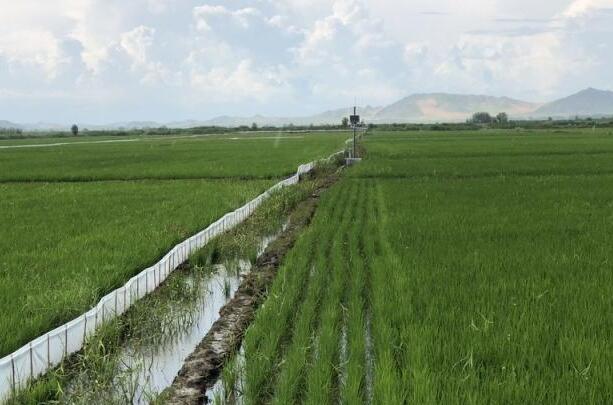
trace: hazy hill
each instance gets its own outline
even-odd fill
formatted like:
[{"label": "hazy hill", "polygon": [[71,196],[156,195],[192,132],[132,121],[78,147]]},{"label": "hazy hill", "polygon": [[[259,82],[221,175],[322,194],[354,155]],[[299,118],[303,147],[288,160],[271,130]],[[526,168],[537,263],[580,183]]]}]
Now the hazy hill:
[{"label": "hazy hill", "polygon": [[543,117],[544,116],[563,117],[584,116],[590,116],[613,115],[613,92],[588,88],[570,96],[545,104],[534,112],[535,116]]},{"label": "hazy hill", "polygon": [[[238,126],[242,125],[251,126],[254,122],[259,126],[265,126],[269,125],[276,126],[282,126],[291,124],[296,125],[340,124],[343,117],[348,117],[352,112],[352,108],[348,107],[339,109],[330,110],[314,115],[298,117],[269,117],[258,115],[249,117],[223,116],[217,117],[200,123],[201,125],[210,126]],[[358,107],[359,113],[365,120],[371,120],[381,108],[377,107],[365,106],[367,107]]]},{"label": "hazy hill", "polygon": [[476,112],[487,112],[494,114],[505,112],[511,116],[519,116],[533,111],[540,105],[504,97],[497,97],[481,95],[469,95],[438,93],[430,94],[417,94],[409,96],[382,109],[375,116],[373,121],[380,122],[432,121],[463,121]]},{"label": "hazy hill", "polygon": [[[545,118],[549,117],[562,118],[578,116],[613,116],[613,92],[589,88],[578,93],[546,104],[528,102],[505,97],[497,97],[482,95],[468,95],[443,93],[415,94],[383,107],[359,107],[358,112],[364,121],[373,123],[414,122],[463,122],[475,112],[488,112],[493,115],[504,111],[512,118]],[[291,124],[303,126],[323,124],[340,124],[343,117],[347,117],[353,112],[350,107],[321,112],[315,115],[294,117],[269,117],[260,115],[250,116],[222,116],[207,120],[189,120],[166,123],[147,121],[122,122],[100,125],[79,124],[79,128],[98,129],[113,129],[156,128],[164,126],[171,128],[186,128],[202,126],[222,126],[226,127],[249,126],[255,123],[259,126],[286,126]],[[20,124],[0,120],[0,128],[20,128],[26,130],[68,130],[71,125],[61,125],[50,123]]]},{"label": "hazy hill", "polygon": [[0,129],[22,129],[22,126],[19,124],[14,123],[6,120],[0,120]]},{"label": "hazy hill", "polygon": [[[114,123],[109,125],[110,128],[115,129],[124,129],[128,130],[132,129],[147,128],[160,127],[162,125],[153,121],[127,121],[125,122],[120,122]],[[95,128],[95,126],[90,126],[90,129]]]}]

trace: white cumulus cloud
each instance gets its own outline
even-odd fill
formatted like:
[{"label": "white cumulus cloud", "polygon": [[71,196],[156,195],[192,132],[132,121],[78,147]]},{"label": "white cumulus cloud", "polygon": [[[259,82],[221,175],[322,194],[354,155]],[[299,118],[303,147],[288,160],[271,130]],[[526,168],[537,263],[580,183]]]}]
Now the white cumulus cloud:
[{"label": "white cumulus cloud", "polygon": [[0,119],[19,121],[57,120],[72,122],[77,114],[84,121],[140,119],[173,120],[187,118],[205,118],[218,114],[244,114],[292,115],[317,112],[350,104],[356,96],[361,103],[384,104],[411,93],[433,91],[464,92],[504,95],[538,101],[564,95],[587,86],[610,88],[613,81],[613,0],[554,0],[537,3],[532,0],[468,0],[461,2],[446,0],[414,0],[406,3],[393,0],[241,0],[226,2],[208,0],[0,0]]}]

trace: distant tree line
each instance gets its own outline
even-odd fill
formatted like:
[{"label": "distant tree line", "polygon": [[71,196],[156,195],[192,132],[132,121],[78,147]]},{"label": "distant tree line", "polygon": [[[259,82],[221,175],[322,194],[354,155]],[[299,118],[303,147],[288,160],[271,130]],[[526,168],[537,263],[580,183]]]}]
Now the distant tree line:
[{"label": "distant tree line", "polygon": [[289,132],[296,131],[333,130],[347,129],[341,125],[298,125],[290,124],[282,126],[258,126],[255,122],[251,126],[245,125],[234,127],[206,126],[187,128],[169,128],[164,126],[156,128],[122,128],[110,130],[90,130],[86,128],[79,128],[75,125],[69,128],[65,131],[22,131],[21,129],[5,128],[0,128],[0,139],[16,139],[49,137],[68,137],[80,135],[87,136],[138,136],[157,135],[157,136],[172,135],[219,134],[256,131],[285,131]]},{"label": "distant tree line", "polygon": [[508,115],[504,112],[499,113],[495,116],[490,115],[490,113],[486,112],[476,112],[466,122],[479,125],[491,125],[504,126],[508,124],[509,120]]},{"label": "distant tree line", "polygon": [[377,124],[372,124],[368,124],[369,129],[379,129],[387,131],[446,131],[469,130],[479,130],[482,126],[470,123],[441,123],[427,124],[405,123]]},{"label": "distant tree line", "polygon": [[547,119],[539,120],[526,119],[522,120],[505,119],[500,120],[499,118],[490,116],[489,120],[483,117],[475,123],[472,118],[462,123],[445,123],[423,124],[402,123],[388,124],[369,124],[369,127],[389,131],[452,131],[475,130],[486,129],[490,128],[495,129],[543,129],[594,128],[613,128],[613,118],[578,118],[562,120]]},{"label": "distant tree line", "polygon": [[23,130],[19,128],[0,128],[0,139],[16,139],[23,138]]},{"label": "distant tree line", "polygon": [[513,120],[509,121],[509,127],[514,128],[537,129],[554,129],[577,128],[579,129],[584,128],[613,128],[613,118],[593,118],[587,117],[585,118],[581,118],[556,120],[552,119],[542,120]]},{"label": "distant tree line", "polygon": [[[345,130],[349,127],[344,119],[337,125],[296,125],[290,124],[282,126],[258,126],[255,122],[250,126],[246,125],[234,127],[204,126],[189,128],[169,128],[165,127],[153,128],[105,130],[90,130],[70,127],[65,131],[24,131],[18,128],[0,128],[0,139],[17,139],[47,137],[68,137],[77,135],[92,136],[121,136],[174,135],[217,134],[256,131],[286,131]],[[390,131],[456,131],[477,130],[490,128],[527,129],[554,129],[577,128],[613,128],[613,117],[605,118],[579,118],[560,120],[549,119],[541,120],[511,120],[504,112],[492,117],[489,113],[477,113],[465,122],[457,123],[438,123],[422,124],[412,123],[368,124],[369,128]]]}]

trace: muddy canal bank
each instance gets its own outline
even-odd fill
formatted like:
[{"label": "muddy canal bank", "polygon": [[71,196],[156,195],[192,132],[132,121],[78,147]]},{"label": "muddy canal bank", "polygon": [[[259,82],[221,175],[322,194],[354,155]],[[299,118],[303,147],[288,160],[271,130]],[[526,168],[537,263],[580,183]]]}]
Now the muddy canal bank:
[{"label": "muddy canal bank", "polygon": [[216,382],[225,364],[240,347],[244,333],[253,320],[257,309],[265,299],[269,288],[285,255],[289,251],[304,228],[308,226],[318,205],[320,195],[337,180],[337,174],[333,174],[320,181],[317,187],[309,197],[297,205],[290,215],[287,226],[256,261],[250,272],[245,275],[233,298],[221,309],[219,318],[212,326],[194,352],[189,355],[172,385],[162,396],[165,402],[169,404],[202,404],[210,400],[205,394]]}]

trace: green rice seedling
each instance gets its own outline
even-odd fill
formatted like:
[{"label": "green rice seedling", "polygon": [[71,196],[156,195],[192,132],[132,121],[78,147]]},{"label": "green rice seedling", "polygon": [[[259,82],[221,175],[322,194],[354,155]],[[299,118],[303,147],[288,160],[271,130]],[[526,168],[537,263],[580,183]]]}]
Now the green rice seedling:
[{"label": "green rice seedling", "polygon": [[222,404],[232,404],[237,403],[237,398],[241,393],[240,381],[241,377],[241,371],[239,363],[241,360],[241,354],[239,353],[225,365],[221,376],[222,390],[219,396]]},{"label": "green rice seedling", "polygon": [[400,297],[403,293],[396,282],[399,277],[398,269],[394,262],[394,252],[386,246],[383,231],[387,220],[385,214],[381,212],[381,204],[378,200],[376,216],[376,221],[370,224],[372,232],[368,234],[380,243],[380,254],[371,256],[371,274],[370,297],[372,308],[372,336],[374,349],[373,380],[372,394],[374,403],[397,404],[404,403],[403,390],[404,384],[401,377],[401,365],[398,360],[403,348],[397,328],[397,322],[398,314],[402,309],[398,306]]},{"label": "green rice seedling", "polygon": [[351,237],[352,225],[357,223],[359,228],[360,215],[363,205],[360,200],[365,190],[359,183],[350,182],[351,188],[346,192],[351,196],[346,208],[347,216],[340,224],[335,238],[331,241],[332,247],[329,266],[331,280],[327,290],[327,295],[321,307],[320,324],[317,333],[317,338],[313,343],[311,359],[306,376],[305,403],[314,404],[328,404],[337,402],[334,395],[338,390],[340,364],[338,363],[340,346],[339,348],[342,314],[342,306],[344,298],[344,289],[351,276],[348,264],[350,258],[348,242]]},{"label": "green rice seedling", "polygon": [[[274,388],[279,358],[284,350],[284,344],[292,335],[292,331],[295,319],[305,296],[304,286],[310,284],[311,280],[317,273],[313,271],[314,263],[311,258],[317,253],[316,247],[318,243],[324,250],[334,229],[318,226],[309,227],[299,239],[281,267],[266,302],[257,313],[254,326],[249,328],[245,337],[245,351],[246,355],[245,364],[245,403],[261,403],[271,396]],[[343,214],[343,206],[326,194],[322,198],[319,209],[326,210],[331,210],[331,220],[338,218]],[[317,216],[313,221],[317,224],[323,224],[326,220]],[[342,197],[341,204],[346,200]]]},{"label": "green rice seedling", "polygon": [[570,131],[557,134],[547,134],[542,131],[534,131],[524,135],[508,136],[503,134],[485,135],[479,132],[455,133],[444,135],[429,133],[420,137],[409,136],[403,133],[380,133],[366,138],[364,143],[368,149],[368,164],[358,166],[350,172],[352,176],[380,178],[406,178],[408,182],[412,179],[437,177],[448,178],[461,178],[516,176],[579,175],[595,175],[613,172],[613,140],[600,133]]},{"label": "green rice seedling", "polygon": [[226,279],[224,280],[223,291],[224,295],[226,299],[229,299],[231,294],[231,289],[229,281]]},{"label": "green rice seedling", "polygon": [[[256,317],[258,328],[248,328],[245,338],[245,351],[255,355],[246,358],[245,367],[245,374],[247,378],[245,390],[245,403],[260,403],[270,395],[271,383],[275,375],[280,348],[289,331],[289,322],[299,304],[302,293],[302,287],[309,276],[309,257],[304,255],[301,259],[288,257],[285,266],[296,266],[292,272],[281,269],[278,275],[279,282],[274,284],[266,304],[260,308]],[[312,234],[300,240],[297,245],[308,249],[310,245],[314,243],[314,238]]]},{"label": "green rice seedling", "polygon": [[346,348],[347,355],[346,364],[341,364],[342,374],[340,392],[341,402],[345,404],[363,403],[367,401],[366,390],[366,303],[365,296],[366,292],[367,274],[366,270],[364,240],[367,236],[367,217],[370,213],[367,209],[366,202],[371,200],[372,191],[370,182],[364,182],[358,209],[357,219],[353,224],[349,237],[349,261],[346,270],[348,274],[348,295],[345,314],[345,320],[347,333]]},{"label": "green rice seedling", "polygon": [[245,202],[271,184],[267,182],[194,181],[134,182],[70,184],[0,184],[0,223],[7,225],[1,229],[0,248],[0,309],[0,357],[39,335],[81,314],[93,306],[102,296],[126,282],[133,275],[160,259],[170,247],[201,229],[224,213]]},{"label": "green rice seedling", "polygon": [[215,393],[214,398],[213,396],[212,403],[215,405],[225,405],[227,402],[221,393]]},{"label": "green rice seedling", "polygon": [[[0,356],[6,355],[32,339],[90,309],[103,295],[125,283],[133,275],[157,261],[175,244],[202,229],[225,213],[237,208],[295,170],[299,163],[327,156],[341,147],[347,134],[326,133],[281,136],[274,140],[266,136],[231,139],[224,137],[142,137],[129,142],[91,144],[68,141],[67,145],[44,148],[0,149],[0,263]],[[205,252],[211,257],[197,259],[201,265],[219,260],[214,248]],[[278,204],[294,204],[292,192],[276,199]],[[16,143],[27,144],[38,140],[24,140]]]},{"label": "green rice seedling", "polygon": [[[162,350],[185,330],[189,330],[196,319],[193,314],[200,306],[201,299],[207,299],[207,294],[201,291],[203,284],[202,279],[208,277],[212,266],[195,266],[173,273],[157,291],[138,302],[122,317],[113,321],[91,339],[84,350],[69,361],[28,386],[14,397],[11,403],[42,403],[52,401],[80,401],[97,396],[117,400],[117,395],[128,395],[137,388],[135,375],[141,371],[137,363],[129,368],[120,367],[118,354],[129,345],[131,352],[137,352],[142,349],[148,354]],[[261,236],[261,232],[254,222],[271,222],[286,215],[285,205],[280,203],[273,198],[266,201],[256,210],[256,214],[239,227],[247,229],[239,230],[257,241]],[[284,190],[283,197],[286,201],[295,201],[294,193],[304,197],[309,194],[313,181],[309,180],[304,184]],[[212,242],[219,242],[217,250],[220,257],[231,256],[224,249],[230,245],[224,240],[233,236],[227,232]],[[156,396],[145,391],[148,400],[157,403],[163,403],[164,395]],[[100,349],[104,349],[103,355],[94,356]],[[102,333],[105,329],[115,333]],[[267,217],[261,214],[262,210],[266,212]],[[269,205],[273,205],[275,209],[270,210]],[[119,390],[112,389],[115,384]],[[125,370],[119,373],[120,368]]]},{"label": "green rice seedling", "polygon": [[[73,142],[63,147],[0,149],[0,182],[40,182],[114,180],[136,180],[217,179],[222,178],[245,179],[278,179],[293,174],[299,164],[323,158],[343,148],[349,133],[342,132],[297,134],[273,134],[243,137],[185,137],[179,138],[143,137],[131,142],[104,143],[92,144]],[[34,166],[27,162],[38,162]]]},{"label": "green rice seedling", "polygon": [[311,351],[315,348],[317,325],[321,321],[319,313],[328,296],[335,293],[330,291],[329,287],[336,273],[332,259],[332,255],[338,242],[343,236],[343,231],[351,219],[351,209],[347,209],[355,199],[356,189],[351,185],[347,188],[343,188],[336,192],[343,192],[347,197],[346,201],[341,201],[340,208],[342,216],[340,220],[341,227],[326,227],[324,235],[319,241],[314,254],[316,258],[312,270],[312,276],[309,281],[307,294],[296,317],[291,339],[288,345],[284,363],[282,365],[273,402],[279,404],[292,402],[296,400],[303,386],[307,384],[305,379],[309,364],[309,359],[316,355]]},{"label": "green rice seedling", "polygon": [[[390,240],[396,240],[396,246],[406,246],[411,254],[400,258],[399,268],[411,268],[406,278],[423,287],[418,289],[405,281],[406,295],[410,298],[405,315],[397,324],[404,325],[408,339],[420,343],[414,346],[409,345],[413,374],[419,377],[420,385],[410,385],[416,399],[435,398],[488,398],[493,395],[506,401],[513,401],[528,394],[535,400],[553,395],[562,402],[597,396],[606,385],[602,381],[609,373],[605,367],[587,383],[574,379],[573,364],[580,363],[578,369],[594,370],[595,359],[608,354],[600,348],[603,336],[584,323],[586,300],[590,301],[590,318],[608,328],[604,309],[608,300],[587,298],[604,292],[608,283],[608,244],[604,224],[597,213],[605,206],[610,192],[603,185],[608,176],[575,178],[551,177],[544,179],[508,179],[504,182],[488,180],[418,184],[396,197],[389,191],[399,194],[398,181],[385,185],[391,206],[412,193],[413,214],[409,218],[411,225],[394,214],[395,226],[389,228]],[[466,210],[489,198],[489,203],[474,212]],[[408,226],[421,232],[404,233]],[[560,385],[558,378],[564,379],[566,385]],[[448,198],[451,192],[454,196],[453,203]],[[554,390],[544,388],[543,382]],[[529,377],[532,383],[521,379]]]},{"label": "green rice seedling", "polygon": [[[334,235],[328,255],[333,263],[340,263],[336,244],[346,242],[347,267],[331,264],[326,290],[317,306],[291,298],[298,315],[307,313],[305,329],[298,316],[273,317],[288,295],[270,296],[250,329],[260,336],[285,336],[285,343],[246,345],[246,365],[262,364],[269,373],[257,380],[246,374],[247,387],[255,381],[267,388],[247,397],[253,404],[271,401],[281,403],[326,402],[394,404],[409,403],[610,403],[613,352],[606,346],[611,325],[611,263],[610,219],[613,144],[606,133],[574,130],[558,131],[415,133],[372,133],[363,141],[369,152],[362,164],[352,167],[327,196],[336,202],[323,204],[317,212],[308,234]],[[294,273],[302,274],[320,254],[320,244],[307,249],[298,244],[290,253]],[[282,272],[285,291],[310,290],[314,279],[290,278]],[[354,210],[347,202],[351,182],[360,186],[359,201]],[[348,211],[350,227],[345,229],[346,215],[333,215],[334,203]],[[362,229],[356,240],[353,229]],[[338,348],[346,342],[346,353]]]},{"label": "green rice seedling", "polygon": [[[606,403],[608,367],[600,367],[597,373],[593,372],[597,359],[611,355],[601,347],[605,338],[584,322],[587,297],[606,296],[608,244],[601,214],[609,199],[609,188],[602,186],[609,181],[608,169],[599,162],[607,152],[606,140],[581,134],[563,134],[551,137],[536,133],[521,139],[432,139],[430,144],[445,153],[470,153],[468,149],[480,145],[494,156],[471,154],[476,163],[468,172],[463,166],[465,157],[450,159],[424,155],[416,158],[437,168],[437,176],[409,178],[402,173],[395,181],[378,179],[384,220],[377,226],[384,242],[386,261],[373,276],[387,274],[387,286],[382,294],[395,303],[394,308],[380,308],[392,326],[388,339],[401,349],[387,355],[380,347],[375,362],[382,368],[375,372],[375,398],[391,404],[398,384],[385,384],[399,379],[389,371],[398,370],[407,388],[398,400],[419,403],[513,402],[524,401],[535,403]],[[607,330],[606,300],[590,300],[590,318]],[[502,177],[486,176],[496,162],[513,169]],[[533,170],[528,177],[520,170],[551,161],[546,171]],[[514,163],[495,156],[514,150]],[[603,146],[602,155],[584,149],[590,144]],[[415,172],[411,162],[404,166],[407,173]],[[471,176],[448,176],[455,171]],[[358,169],[367,172],[371,169],[366,164]],[[471,172],[487,174],[474,177]],[[395,154],[403,147],[396,145]]]}]

